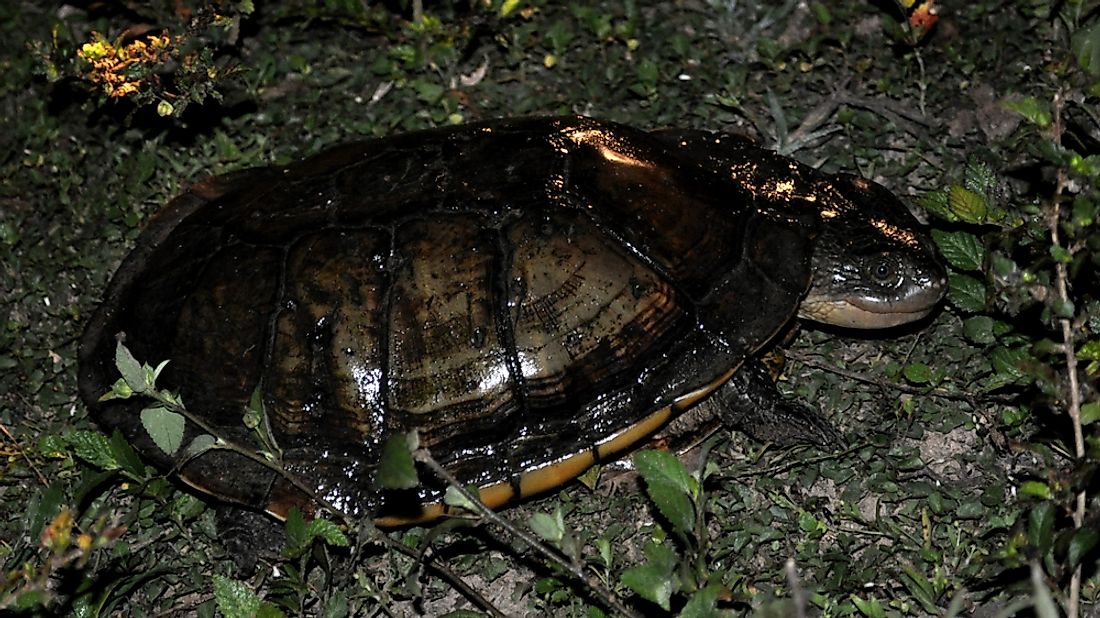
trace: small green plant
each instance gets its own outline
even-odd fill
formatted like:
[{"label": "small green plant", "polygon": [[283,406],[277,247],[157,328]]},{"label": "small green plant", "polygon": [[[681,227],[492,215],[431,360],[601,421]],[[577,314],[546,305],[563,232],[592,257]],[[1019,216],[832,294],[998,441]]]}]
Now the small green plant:
[{"label": "small green plant", "polygon": [[[17,551],[24,559],[20,567],[0,573],[0,611],[28,611],[54,607],[58,600],[49,583],[51,579],[69,570],[83,570],[91,560],[106,559],[110,549],[126,531],[126,527],[109,522],[107,516],[99,515],[87,525],[81,525],[74,511],[60,504],[61,496],[58,484],[38,494],[28,510],[29,529],[38,545],[17,546]],[[74,604],[79,607],[102,606],[100,592],[83,585]]]},{"label": "small green plant", "polygon": [[1100,497],[1095,492],[1094,472],[1100,460],[1100,402],[1095,384],[1100,374],[1100,299],[1097,295],[1097,240],[1100,236],[1100,156],[1066,141],[1068,116],[1097,130],[1100,119],[1080,103],[1094,101],[1100,77],[1100,20],[1081,22],[1082,15],[1070,6],[1060,18],[1069,26],[1075,63],[1062,64],[1058,81],[1049,85],[1048,100],[1033,96],[1008,99],[1003,105],[1026,120],[1017,133],[1017,139],[1033,144],[1032,150],[1052,181],[1048,189],[1019,204],[999,205],[1000,181],[985,164],[974,162],[967,166],[962,183],[928,196],[923,205],[941,221],[933,237],[951,268],[948,300],[961,318],[964,336],[984,352],[989,367],[976,386],[984,392],[1011,390],[1020,394],[1020,405],[1009,408],[1001,420],[1013,432],[1030,422],[1064,427],[1052,441],[1033,444],[1032,451],[1045,463],[1045,474],[1019,481],[1015,489],[1026,510],[999,554],[1005,568],[1029,573],[1034,585],[1031,599],[1039,616],[1058,616],[1057,604],[1067,616],[1080,616],[1084,578],[1094,573],[1100,557],[1096,520],[1088,514],[1100,507]]},{"label": "small green plant", "polygon": [[[179,395],[157,388],[156,380],[169,362],[164,360],[155,367],[138,361],[120,342],[116,348],[115,365],[122,376],[100,400],[127,399],[137,396],[150,398],[152,402],[140,411],[142,426],[157,447],[176,460],[175,470],[212,449],[228,449],[261,463],[285,477],[347,523],[347,516],[326,503],[299,479],[288,473],[282,465],[281,454],[270,431],[257,389],[244,416],[245,425],[252,430],[258,449],[233,443],[219,436],[218,432],[188,411]],[[310,572],[319,566],[310,550],[318,543],[323,547],[346,547],[349,542],[343,531],[333,522],[319,517],[307,522],[297,508],[291,508],[286,523],[286,545],[283,551],[282,575],[271,584],[273,601],[263,600],[244,583],[219,574],[212,575],[211,583],[218,608],[228,617],[262,616],[275,617],[284,615],[283,608],[295,615],[308,605],[313,590],[309,584]],[[145,485],[159,479],[158,489],[164,490],[163,481],[144,465],[117,430],[111,438],[92,432],[77,432],[69,441],[78,457],[109,473],[121,472],[125,478]],[[204,431],[184,447],[183,440],[187,423],[199,425]],[[61,544],[65,519],[53,526],[61,531],[50,536],[55,546]],[[81,535],[79,547],[96,545],[95,538]],[[326,601],[330,604],[347,603],[334,595]]]},{"label": "small green plant", "polygon": [[[560,506],[551,513],[539,512],[530,517],[528,524],[535,534],[558,551],[566,560],[574,575],[588,573],[595,577],[601,589],[629,591],[666,612],[676,611],[679,616],[721,616],[727,613],[718,609],[718,600],[732,597],[721,574],[711,571],[703,481],[717,469],[711,465],[690,473],[676,456],[665,451],[645,450],[634,455],[633,461],[646,486],[646,494],[664,522],[643,547],[644,562],[621,571],[617,582],[612,581],[619,561],[608,538],[604,535],[595,540],[595,553],[583,546],[575,531],[566,526]],[[537,586],[540,593],[548,596],[551,602],[564,600],[568,596],[560,578],[543,578]],[[617,612],[634,612],[625,606],[618,606]],[[713,441],[703,447],[705,455]]]},{"label": "small green plant", "polygon": [[702,489],[706,477],[716,469],[705,466],[691,473],[676,456],[667,452],[651,450],[638,452],[632,459],[646,485],[646,493],[667,524],[669,535],[657,535],[644,546],[645,562],[622,572],[621,583],[632,591],[666,611],[671,611],[673,596],[686,596],[687,600],[680,611],[681,616],[717,615],[714,608],[720,597],[728,598],[731,594],[719,574],[709,571],[708,534],[705,519],[705,495]]}]

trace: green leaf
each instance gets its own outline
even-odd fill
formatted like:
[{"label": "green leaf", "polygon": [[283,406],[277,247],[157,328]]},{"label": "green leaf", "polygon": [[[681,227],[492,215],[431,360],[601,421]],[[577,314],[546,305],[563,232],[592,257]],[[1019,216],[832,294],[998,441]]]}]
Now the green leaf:
[{"label": "green leaf", "polygon": [[977,271],[981,269],[985,256],[985,249],[981,242],[975,235],[965,231],[951,232],[933,229],[931,233],[944,258],[956,269],[966,271]]},{"label": "green leaf", "polygon": [[676,563],[676,558],[672,550],[662,544],[658,544],[650,541],[644,549],[648,561],[642,565],[628,569],[622,573],[621,580],[622,584],[643,598],[657,604],[666,611],[670,611],[670,600],[672,593],[678,589],[678,581],[674,579],[673,575]]},{"label": "green leaf", "polygon": [[[477,512],[476,505],[465,497],[456,487],[448,486],[444,496],[444,503],[448,505],[464,509],[473,512]],[[479,495],[479,489],[473,486],[467,488],[476,496]]]},{"label": "green leaf", "polygon": [[412,455],[412,451],[417,448],[418,440],[416,432],[391,434],[386,440],[383,446],[377,471],[376,480],[379,486],[385,489],[412,489],[420,484]]},{"label": "green leaf", "polygon": [[216,438],[209,434],[200,434],[194,438],[188,446],[185,452],[186,457],[190,458],[198,456],[215,447],[216,443]]},{"label": "green leaf", "polygon": [[155,406],[142,410],[141,419],[143,426],[158,448],[169,455],[174,455],[180,448],[184,436],[185,418],[180,414],[169,410],[161,406]]},{"label": "green leaf", "polygon": [[27,528],[29,532],[29,536],[37,542],[41,535],[47,523],[53,519],[58,513],[64,496],[63,491],[66,485],[61,481],[54,481],[48,488],[37,490],[27,507]]},{"label": "green leaf", "polygon": [[1031,122],[1041,128],[1045,128],[1051,124],[1052,120],[1052,116],[1048,105],[1034,97],[1026,97],[1022,99],[1002,101],[1002,106],[1007,109],[1018,113],[1022,115]]},{"label": "green leaf", "polygon": [[72,491],[72,496],[69,503],[76,504],[83,504],[83,501],[91,495],[97,496],[102,494],[104,489],[104,484],[116,474],[117,470],[108,470],[104,471],[90,471],[86,474],[81,475],[80,482]]},{"label": "green leaf", "polygon": [[1055,316],[1062,318],[1074,318],[1076,310],[1074,304],[1071,300],[1056,297],[1051,299],[1050,306]]},{"label": "green leaf", "polygon": [[601,536],[595,540],[596,545],[602,562],[602,566],[609,569],[612,567],[614,556],[612,549],[610,540]]},{"label": "green leaf", "polygon": [[1037,481],[1024,481],[1017,490],[1020,496],[1032,496],[1048,500],[1053,497],[1053,493],[1049,486],[1045,483]]},{"label": "green leaf", "polygon": [[994,325],[994,321],[991,317],[985,316],[976,316],[966,319],[963,323],[963,333],[966,338],[975,343],[986,345],[996,342],[996,337],[993,330]]},{"label": "green leaf", "polygon": [[1028,517],[1027,536],[1028,542],[1038,550],[1040,554],[1045,554],[1051,547],[1053,536],[1053,528],[1055,516],[1055,508],[1052,502],[1046,501],[1038,504],[1029,512]]},{"label": "green leaf", "polygon": [[242,420],[245,427],[251,430],[255,430],[260,426],[264,419],[264,408],[262,390],[262,384],[257,384],[250,396],[249,402]]},{"label": "green leaf", "polygon": [[677,532],[688,535],[694,528],[695,518],[693,499],[697,492],[697,485],[678,458],[664,451],[646,450],[636,454],[632,459],[645,482],[648,495],[661,513],[672,525]]},{"label": "green leaf", "polygon": [[951,210],[947,191],[934,191],[924,194],[919,200],[922,207],[932,215],[950,222],[957,222],[960,218]]},{"label": "green leaf", "polygon": [[1080,411],[1080,421],[1083,426],[1093,423],[1100,419],[1100,401],[1094,401],[1082,405]]},{"label": "green leaf", "polygon": [[262,602],[259,607],[255,615],[256,618],[285,618],[284,612],[274,605],[268,602]]},{"label": "green leaf", "polygon": [[1069,264],[1072,260],[1073,257],[1067,249],[1059,245],[1051,245],[1048,251],[1050,256],[1056,261],[1065,264]]},{"label": "green leaf", "polygon": [[948,206],[951,212],[962,221],[969,223],[978,224],[986,222],[989,211],[988,201],[985,196],[960,185],[952,185],[948,191]]},{"label": "green leaf", "polygon": [[983,282],[969,275],[949,273],[949,287],[947,297],[950,302],[961,310],[974,313],[984,311],[986,304],[986,288]]},{"label": "green leaf", "polygon": [[90,431],[73,431],[66,439],[77,457],[100,469],[109,470],[118,470],[120,466],[113,453],[109,439],[102,433]]},{"label": "green leaf", "polygon": [[[1085,228],[1093,225],[1100,217],[1100,204],[1094,201],[1081,196],[1078,196],[1073,203],[1071,220],[1074,227],[1079,228]],[[1085,158],[1083,163],[1088,163],[1090,168],[1100,166],[1100,156],[1094,155]]]},{"label": "green leaf", "polygon": [[637,74],[639,83],[643,88],[650,89],[655,88],[659,79],[659,70],[656,63],[649,59],[643,59],[637,66]]},{"label": "green leaf", "polygon": [[15,600],[14,607],[18,610],[23,611],[41,607],[45,607],[46,603],[50,598],[44,590],[31,590],[26,592],[19,592]]},{"label": "green leaf", "polygon": [[1021,367],[1031,358],[1026,348],[1020,347],[1015,348],[997,347],[990,354],[990,361],[993,368],[996,373],[1014,382],[1023,382],[1030,379]]},{"label": "green leaf", "polygon": [[319,518],[311,521],[307,528],[307,533],[311,541],[315,538],[320,538],[328,545],[340,547],[345,547],[349,545],[349,541],[346,535],[342,532],[337,524],[325,519]]},{"label": "green leaf", "polygon": [[193,495],[181,492],[179,492],[170,506],[170,513],[179,521],[191,521],[203,513],[206,508],[206,503]]},{"label": "green leaf", "polygon": [[808,511],[801,511],[798,515],[798,523],[801,531],[812,538],[819,538],[827,529],[827,525]]},{"label": "green leaf", "polygon": [[922,363],[914,363],[905,366],[903,373],[907,380],[916,384],[926,384],[933,380],[932,370],[926,365]]},{"label": "green leaf", "polygon": [[218,609],[228,618],[255,618],[261,606],[261,599],[250,589],[244,583],[215,574],[212,578],[215,598]]},{"label": "green leaf", "polygon": [[544,38],[547,42],[552,53],[556,55],[560,55],[564,54],[573,38],[573,33],[570,24],[563,20],[557,20],[545,30]]},{"label": "green leaf", "polygon": [[296,556],[301,554],[304,550],[308,548],[312,541],[303,516],[301,512],[297,506],[291,506],[287,513],[285,522],[286,542],[285,554],[291,556]]},{"label": "green leaf", "polygon": [[993,252],[990,257],[990,270],[995,277],[1003,278],[1018,277],[1020,270],[1017,264],[1011,259],[998,252]]},{"label": "green leaf", "polygon": [[1069,543],[1067,557],[1070,568],[1075,568],[1081,561],[1097,544],[1100,539],[1100,532],[1092,528],[1086,527],[1075,529]]},{"label": "green leaf", "polygon": [[349,608],[346,594],[341,590],[336,590],[330,594],[325,604],[322,615],[323,618],[344,618],[349,615]]},{"label": "green leaf", "polygon": [[988,195],[991,191],[997,187],[997,175],[989,165],[982,161],[973,159],[967,161],[964,173],[964,184],[966,188],[983,195]]},{"label": "green leaf", "polygon": [[1081,345],[1077,352],[1078,359],[1089,360],[1100,360],[1100,339],[1094,339]]},{"label": "green leaf", "polygon": [[534,532],[545,540],[555,544],[560,543],[564,535],[564,525],[562,513],[560,507],[555,510],[553,515],[540,512],[535,513],[529,520],[529,526]]},{"label": "green leaf", "polygon": [[146,477],[146,467],[144,463],[125,438],[120,431],[116,429],[112,434],[110,439],[111,453],[115,460],[121,467],[121,469],[136,479],[142,479]]},{"label": "green leaf", "polygon": [[679,614],[679,618],[718,618],[724,615],[717,607],[718,598],[719,594],[722,590],[722,586],[718,584],[710,584],[694,593],[688,602],[683,608]]},{"label": "green leaf", "polygon": [[935,615],[939,613],[935,602],[936,596],[932,582],[921,572],[913,566],[903,564],[901,578],[906,587],[928,615]]},{"label": "green leaf", "polygon": [[850,599],[862,615],[872,618],[885,618],[885,612],[881,603],[874,598],[866,600],[852,594]]},{"label": "green leaf", "polygon": [[955,517],[958,519],[977,519],[986,516],[986,510],[979,500],[968,500],[959,504],[955,511]]},{"label": "green leaf", "polygon": [[160,363],[157,366],[153,371],[152,376],[152,381],[154,382],[158,379],[160,375],[170,362],[169,360],[165,360]]},{"label": "green leaf", "polygon": [[116,344],[115,364],[123,379],[133,392],[140,393],[144,393],[149,389],[145,379],[145,373],[141,365],[121,342]]},{"label": "green leaf", "polygon": [[413,86],[417,93],[418,98],[424,103],[429,104],[433,104],[440,100],[445,92],[445,88],[441,85],[437,83],[423,79],[419,79],[413,82]]},{"label": "green leaf", "polygon": [[1071,40],[1071,49],[1079,65],[1093,79],[1100,78],[1100,20],[1094,19],[1091,23],[1073,33]]}]

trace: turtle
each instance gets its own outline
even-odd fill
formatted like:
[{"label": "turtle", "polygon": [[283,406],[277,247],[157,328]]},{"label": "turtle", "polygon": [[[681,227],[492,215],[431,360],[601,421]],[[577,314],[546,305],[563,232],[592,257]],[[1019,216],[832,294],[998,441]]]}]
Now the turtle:
[{"label": "turtle", "polygon": [[[646,130],[581,116],[492,120],[337,145],[296,163],[218,175],[191,186],[151,219],[115,273],[80,342],[79,390],[100,425],[120,432],[151,461],[212,498],[285,518],[292,508],[316,514],[315,500],[282,477],[230,451],[214,450],[190,459],[158,450],[139,422],[141,400],[100,400],[118,377],[113,355],[120,340],[142,361],[169,360],[157,383],[179,394],[188,409],[229,439],[250,442],[242,417],[255,392],[286,469],[336,509],[389,526],[425,522],[451,512],[441,499],[446,485],[425,473],[415,489],[382,490],[375,477],[386,440],[414,431],[435,460],[494,507],[562,485],[594,464],[610,461],[658,431],[690,416],[716,420],[764,441],[834,445],[843,438],[814,409],[781,396],[759,360],[797,317],[848,328],[886,329],[923,319],[935,309],[946,288],[946,274],[933,244],[905,205],[883,186],[856,175],[823,173],[733,134],[679,129]],[[202,432],[188,423],[185,442]]]}]

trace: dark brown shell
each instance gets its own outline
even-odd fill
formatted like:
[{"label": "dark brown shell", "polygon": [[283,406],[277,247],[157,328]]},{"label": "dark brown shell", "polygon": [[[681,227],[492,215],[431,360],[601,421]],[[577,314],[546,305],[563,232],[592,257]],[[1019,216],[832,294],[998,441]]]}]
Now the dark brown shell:
[{"label": "dark brown shell", "polygon": [[[119,269],[81,342],[81,396],[106,426],[119,429],[147,455],[167,467],[172,460],[151,445],[138,420],[141,401],[96,402],[117,378],[112,358],[118,332],[140,361],[171,360],[159,383],[179,393],[190,410],[238,441],[249,442],[241,417],[252,392],[260,386],[273,431],[288,468],[335,505],[353,514],[378,508],[372,478],[381,443],[391,434],[417,429],[422,444],[463,482],[494,488],[495,502],[541,490],[620,450],[714,389],[792,317],[810,279],[809,262],[816,211],[766,202],[731,178],[729,165],[763,152],[737,141],[684,140],[581,117],[488,122],[343,145],[286,168],[266,168],[211,178],[178,197],[153,219]],[[225,451],[213,451],[185,464],[182,479],[220,497],[282,515],[292,503],[309,509],[308,500],[266,470]],[[383,510],[416,517],[420,502],[437,500],[438,484],[428,483],[414,496],[388,496]],[[723,149],[713,166],[701,147]]]}]

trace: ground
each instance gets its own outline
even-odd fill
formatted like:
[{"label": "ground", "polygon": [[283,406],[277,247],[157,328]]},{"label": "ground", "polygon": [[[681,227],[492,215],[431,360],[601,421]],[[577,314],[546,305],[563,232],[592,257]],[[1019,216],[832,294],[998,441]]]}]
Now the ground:
[{"label": "ground", "polygon": [[[428,3],[419,22],[411,6],[331,2],[203,2],[6,3],[0,9],[0,430],[0,610],[23,608],[30,615],[248,615],[257,611],[317,615],[435,615],[478,607],[477,595],[505,615],[598,615],[602,612],[845,616],[1010,615],[1035,603],[1034,615],[1072,606],[1072,567],[1081,564],[1080,605],[1095,612],[1097,550],[1071,518],[1077,489],[1095,510],[1095,456],[1075,456],[1060,319],[1078,331],[1084,410],[1096,399],[1087,343],[1098,338],[1095,273],[1094,176],[1079,170],[1096,151],[1095,89],[1088,77],[1088,10],[1077,3],[943,2],[930,34],[912,30],[930,4],[753,2]],[[149,216],[185,186],[210,174],[296,159],[346,140],[493,117],[579,113],[650,128],[673,126],[736,132],[828,172],[849,171],[877,180],[930,216],[953,268],[953,296],[929,321],[874,337],[805,325],[793,335],[780,389],[819,408],[850,440],[843,451],[782,450],[727,433],[710,451],[692,504],[699,526],[677,530],[661,497],[636,489],[570,484],[561,491],[502,512],[521,531],[535,514],[562,514],[562,534],[547,542],[579,560],[623,604],[617,607],[494,523],[391,532],[400,543],[428,553],[477,593],[462,593],[444,575],[364,536],[355,552],[320,543],[290,559],[264,560],[253,574],[241,571],[215,537],[213,508],[138,464],[110,467],[125,450],[96,451],[84,441],[96,429],[76,395],[76,340],[111,275]],[[167,63],[136,87],[150,98],[108,97],[72,59],[94,30],[113,46],[159,34],[186,35],[211,55]],[[1072,221],[1063,226],[1070,285],[1065,295],[1056,286],[1061,245],[1050,240],[1041,215],[1062,196],[1075,197]],[[227,26],[196,30],[203,7],[225,12]],[[661,584],[670,587],[666,610],[654,602]],[[177,98],[151,87],[158,75]]]}]

